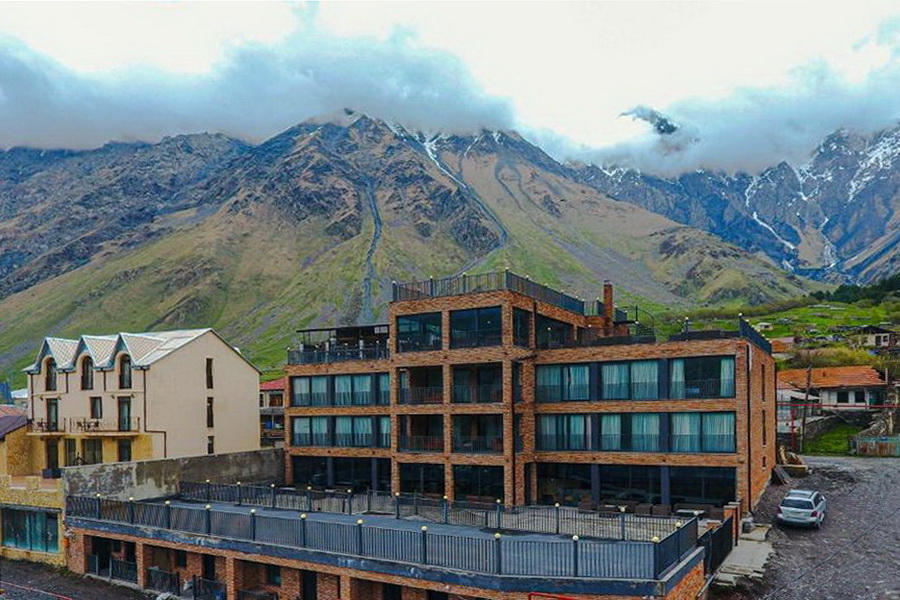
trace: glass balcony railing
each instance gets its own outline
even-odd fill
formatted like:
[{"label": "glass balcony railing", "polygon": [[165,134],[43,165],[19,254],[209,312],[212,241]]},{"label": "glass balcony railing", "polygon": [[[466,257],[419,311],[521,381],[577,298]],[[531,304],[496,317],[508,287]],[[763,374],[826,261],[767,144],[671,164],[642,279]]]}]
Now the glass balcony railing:
[{"label": "glass balcony railing", "polygon": [[428,435],[424,436],[411,435],[409,436],[401,436],[399,442],[399,450],[407,452],[443,452],[444,448],[444,443],[443,436]]},{"label": "glass balcony railing", "polygon": [[503,453],[503,438],[500,436],[453,436],[453,451],[461,453]]},{"label": "glass balcony railing", "polygon": [[429,404],[439,404],[443,403],[443,386],[427,386],[423,387],[400,388],[398,391],[398,399],[400,404],[414,405]]},{"label": "glass balcony railing", "polygon": [[453,386],[453,403],[497,403],[502,402],[502,386],[494,384],[481,385]]},{"label": "glass balcony railing", "polygon": [[454,349],[493,346],[497,346],[502,344],[502,335],[501,330],[480,331],[470,331],[456,330],[451,332],[451,338],[450,347]]}]

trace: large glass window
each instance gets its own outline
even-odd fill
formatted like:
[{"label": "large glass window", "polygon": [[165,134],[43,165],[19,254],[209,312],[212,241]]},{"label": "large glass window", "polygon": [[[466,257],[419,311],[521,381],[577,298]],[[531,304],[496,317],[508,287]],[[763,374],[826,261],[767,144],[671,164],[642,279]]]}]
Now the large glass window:
[{"label": "large glass window", "polygon": [[531,322],[532,312],[517,308],[513,308],[513,343],[517,346],[526,347],[530,347],[530,342]]},{"label": "large glass window", "polygon": [[295,446],[326,446],[331,444],[331,441],[328,429],[328,417],[294,417],[292,420],[292,438],[291,443]]},{"label": "large glass window", "polygon": [[497,498],[503,500],[503,466],[453,465],[455,499],[462,501],[494,502]]},{"label": "large glass window", "polygon": [[381,373],[376,375],[378,384],[378,391],[377,404],[382,405],[386,405],[390,404],[390,394],[391,390],[389,373]]},{"label": "large glass window", "polygon": [[607,363],[601,364],[602,398],[608,400],[622,399],[641,400],[658,399],[658,361],[654,360],[639,361]]},{"label": "large glass window", "polygon": [[367,374],[362,375],[338,375],[333,377],[334,385],[334,405],[368,405],[372,404],[373,397],[372,388],[372,376]]},{"label": "large glass window", "polygon": [[442,497],[445,493],[445,485],[444,466],[440,464],[415,464],[399,463],[401,493],[418,493]]},{"label": "large glass window", "polygon": [[592,478],[591,473],[591,464],[537,463],[537,501],[541,504],[550,505],[558,502],[563,505],[578,506],[582,501],[591,499]]},{"label": "large glass window", "polygon": [[660,415],[656,413],[637,413],[607,414],[600,414],[600,449],[606,451],[620,451],[655,452],[660,450]]},{"label": "large glass window", "polygon": [[503,451],[503,419],[501,415],[454,415],[453,420],[453,452],[481,452],[490,453]]},{"label": "large glass window", "polygon": [[[364,491],[373,487],[373,466],[372,459],[368,458],[355,458],[333,457],[334,485],[340,489],[351,489],[354,491]],[[377,459],[380,460],[387,460],[389,466],[389,459]]]},{"label": "large glass window", "polygon": [[723,357],[699,357],[675,359],[671,361],[670,386],[670,394],[672,398],[679,399],[712,398],[730,398],[735,396],[735,362],[732,356]]},{"label": "large glass window", "polygon": [[335,445],[345,447],[370,447],[374,445],[373,424],[372,416],[334,417]]},{"label": "large glass window", "polygon": [[734,468],[726,467],[670,467],[670,492],[672,504],[685,503],[710,504],[720,506],[735,500],[736,477]]},{"label": "large glass window", "polygon": [[314,376],[312,377],[295,377],[291,378],[291,406],[323,406],[329,404],[328,391],[328,376]]},{"label": "large glass window", "polygon": [[98,464],[103,462],[102,447],[102,439],[82,439],[82,455],[84,464]]},{"label": "large glass window", "polygon": [[589,373],[589,365],[584,364],[576,365],[541,365],[536,367],[536,388],[535,392],[536,400],[540,402],[575,401],[588,400],[590,396]]},{"label": "large glass window", "polygon": [[442,341],[442,334],[441,313],[427,313],[397,317],[397,352],[436,350],[441,349]]},{"label": "large glass window", "polygon": [[563,415],[547,414],[542,414],[537,416],[537,434],[536,445],[538,450],[552,451],[561,450],[588,450],[591,446],[591,421],[589,416],[584,414],[567,414]]},{"label": "large glass window", "polygon": [[489,365],[454,367],[452,372],[453,382],[453,388],[452,399],[454,403],[495,403],[502,402],[502,365]]},{"label": "large glass window", "polygon": [[654,466],[619,465],[600,465],[600,490],[602,502],[606,504],[617,504],[622,501],[635,501],[641,503],[661,503],[661,480],[660,467]]},{"label": "large glass window", "polygon": [[57,367],[56,362],[52,357],[46,361],[45,386],[45,391],[57,391]]},{"label": "large glass window", "polygon": [[698,452],[735,452],[735,414],[730,412],[718,412],[704,413],[695,412],[691,413],[671,413],[670,436],[670,451],[675,452],[693,453]]},{"label": "large glass window", "polygon": [[535,323],[535,332],[537,347],[540,349],[550,349],[568,347],[572,346],[573,338],[573,325],[538,314]]},{"label": "large glass window", "polygon": [[501,307],[492,307],[453,311],[450,314],[451,336],[451,348],[462,348],[500,345],[502,342]]},{"label": "large glass window", "polygon": [[54,553],[59,551],[58,526],[58,514],[48,512],[15,510],[3,508],[2,513],[2,545],[6,547],[33,551]]},{"label": "large glass window", "polygon": [[327,477],[327,457],[318,457],[292,456],[293,476],[294,484],[299,487],[303,487],[310,485],[317,487],[323,487],[328,484]]}]

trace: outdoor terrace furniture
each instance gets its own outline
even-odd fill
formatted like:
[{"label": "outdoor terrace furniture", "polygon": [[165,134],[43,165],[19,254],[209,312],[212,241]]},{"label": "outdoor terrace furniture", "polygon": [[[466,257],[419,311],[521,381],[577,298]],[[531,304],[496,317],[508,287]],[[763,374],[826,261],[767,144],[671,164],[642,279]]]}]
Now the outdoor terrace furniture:
[{"label": "outdoor terrace furniture", "polygon": [[636,506],[634,512],[638,515],[643,515],[648,516],[652,514],[652,504],[648,503],[641,503]]}]

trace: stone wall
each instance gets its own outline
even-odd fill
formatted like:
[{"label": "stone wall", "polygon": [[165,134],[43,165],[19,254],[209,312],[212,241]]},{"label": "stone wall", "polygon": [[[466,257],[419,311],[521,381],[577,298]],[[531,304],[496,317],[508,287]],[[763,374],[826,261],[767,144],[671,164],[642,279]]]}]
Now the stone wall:
[{"label": "stone wall", "polygon": [[98,492],[109,498],[122,499],[133,497],[138,500],[175,495],[180,481],[202,482],[208,479],[214,483],[255,482],[281,482],[284,476],[284,454],[280,448],[253,451],[192,457],[90,465],[63,468],[63,488],[65,495],[92,496]]}]

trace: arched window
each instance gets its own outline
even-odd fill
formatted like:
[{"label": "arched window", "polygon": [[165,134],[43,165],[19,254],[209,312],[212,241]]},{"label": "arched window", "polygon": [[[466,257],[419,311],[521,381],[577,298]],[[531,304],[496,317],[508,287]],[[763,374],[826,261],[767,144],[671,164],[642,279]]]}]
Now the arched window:
[{"label": "arched window", "polygon": [[132,365],[130,356],[126,355],[122,355],[119,362],[119,389],[130,389],[132,386]]},{"label": "arched window", "polygon": [[46,362],[45,385],[45,391],[57,391],[57,368],[55,360],[53,358],[49,358]]},{"label": "arched window", "polygon": [[81,360],[81,390],[92,390],[94,385],[93,376],[94,375],[93,370],[94,365],[91,356],[87,356]]}]

